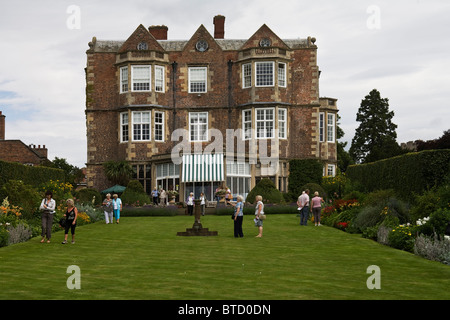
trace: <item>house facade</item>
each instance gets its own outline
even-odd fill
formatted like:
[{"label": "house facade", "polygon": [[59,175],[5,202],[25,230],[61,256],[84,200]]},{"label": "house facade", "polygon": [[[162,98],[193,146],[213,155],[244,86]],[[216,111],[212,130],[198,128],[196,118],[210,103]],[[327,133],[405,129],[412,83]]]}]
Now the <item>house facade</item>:
[{"label": "house facade", "polygon": [[227,185],[234,194],[246,195],[262,177],[270,178],[281,191],[288,191],[289,160],[314,158],[323,161],[325,175],[334,175],[337,161],[336,142],[337,99],[319,97],[319,68],[317,64],[317,48],[314,38],[298,39],[281,39],[266,25],[261,26],[249,39],[229,40],[224,37],[225,16],[215,16],[213,36],[202,24],[188,40],[174,41],[168,39],[168,28],[164,26],[139,27],[124,41],[91,40],[87,53],[86,80],[87,185],[102,191],[111,185],[103,171],[103,162],[126,160],[132,165],[135,179],[140,181],[148,193],[155,187],[179,191],[181,201],[192,190],[198,198],[201,191],[212,201],[216,187]]}]

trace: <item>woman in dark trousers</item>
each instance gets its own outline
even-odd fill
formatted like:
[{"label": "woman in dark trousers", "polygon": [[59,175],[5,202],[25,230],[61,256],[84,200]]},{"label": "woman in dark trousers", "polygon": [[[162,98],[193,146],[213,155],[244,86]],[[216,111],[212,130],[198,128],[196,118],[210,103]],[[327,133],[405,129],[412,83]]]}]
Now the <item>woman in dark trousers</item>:
[{"label": "woman in dark trousers", "polygon": [[42,244],[45,240],[45,236],[47,239],[47,243],[50,243],[52,228],[53,223],[53,219],[56,207],[56,203],[54,199],[52,199],[52,193],[51,191],[47,191],[43,200],[40,206],[40,210],[42,211],[42,237],[41,242]]},{"label": "woman in dark trousers", "polygon": [[237,197],[237,202],[234,206],[234,237],[243,237],[242,222],[243,224],[243,197],[239,195]]}]

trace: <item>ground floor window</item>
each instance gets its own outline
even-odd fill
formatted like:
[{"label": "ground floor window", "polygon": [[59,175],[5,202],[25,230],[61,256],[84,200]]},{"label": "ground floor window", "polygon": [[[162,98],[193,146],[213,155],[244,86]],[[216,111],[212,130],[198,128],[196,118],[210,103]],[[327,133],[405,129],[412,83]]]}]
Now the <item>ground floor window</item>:
[{"label": "ground floor window", "polygon": [[134,165],[132,166],[133,172],[132,178],[139,181],[142,185],[144,189],[147,194],[150,194],[152,190],[151,175],[151,164],[137,164],[139,165]]},{"label": "ground floor window", "polygon": [[[167,191],[176,191],[178,194],[180,191],[180,166],[172,163],[167,163],[163,164],[156,164],[156,182],[158,190],[163,189]],[[179,193],[176,197],[176,201],[179,201]]]}]

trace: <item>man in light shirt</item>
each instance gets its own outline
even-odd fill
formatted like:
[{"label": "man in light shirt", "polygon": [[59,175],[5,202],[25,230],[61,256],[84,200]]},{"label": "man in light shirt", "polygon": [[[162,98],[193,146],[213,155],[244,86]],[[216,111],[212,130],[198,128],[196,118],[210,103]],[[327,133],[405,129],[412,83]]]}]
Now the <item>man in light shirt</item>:
[{"label": "man in light shirt", "polygon": [[307,225],[307,220],[309,216],[309,189],[306,189],[298,199],[297,204],[299,208],[300,212],[300,225]]}]

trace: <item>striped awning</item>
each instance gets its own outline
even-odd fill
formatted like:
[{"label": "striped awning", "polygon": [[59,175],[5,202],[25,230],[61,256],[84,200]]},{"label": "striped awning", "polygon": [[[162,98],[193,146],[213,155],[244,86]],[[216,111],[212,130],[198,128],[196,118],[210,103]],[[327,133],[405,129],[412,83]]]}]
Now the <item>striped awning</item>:
[{"label": "striped awning", "polygon": [[223,154],[211,154],[207,155],[199,154],[191,154],[189,155],[183,155],[182,172],[182,182],[193,182],[216,181],[224,181],[224,159]]}]

